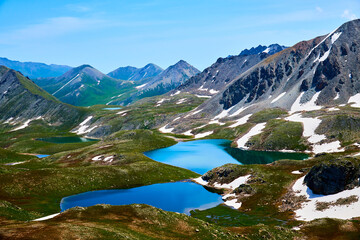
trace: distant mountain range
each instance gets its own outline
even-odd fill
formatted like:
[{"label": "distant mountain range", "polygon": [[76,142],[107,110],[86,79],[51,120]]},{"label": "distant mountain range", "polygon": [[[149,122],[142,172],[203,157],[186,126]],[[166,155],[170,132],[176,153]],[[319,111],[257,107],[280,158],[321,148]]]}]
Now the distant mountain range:
[{"label": "distant mountain range", "polygon": [[173,65],[169,67],[156,76],[145,81],[144,80],[142,85],[137,87],[138,92],[134,93],[131,97],[120,103],[126,105],[127,105],[137,100],[141,99],[145,97],[150,97],[163,94],[168,92],[174,89],[187,80],[192,77],[201,72],[200,71],[185,61],[181,60]]},{"label": "distant mountain range", "polygon": [[57,65],[53,64],[49,65],[43,63],[31,62],[25,62],[13,61],[6,58],[0,58],[0,65],[2,65],[20,72],[25,76],[26,76],[32,79],[44,77],[56,77],[61,75],[71,69],[71,67],[64,65]]},{"label": "distant mountain range", "polygon": [[89,65],[83,65],[72,69],[60,76],[55,78],[50,78],[34,79],[35,83],[54,96],[66,103],[78,106],[88,106],[98,104],[105,104],[120,97],[124,94],[129,94],[133,91],[135,91],[135,85],[129,81],[125,81],[112,78],[106,75]]},{"label": "distant mountain range", "polygon": [[163,69],[158,66],[154,64],[150,63],[151,64],[148,64],[142,68],[138,68],[130,66],[124,67],[120,67],[113,71],[107,74],[109,76],[113,78],[120,79],[124,80],[139,81],[157,76],[158,75],[162,72],[163,72]]}]

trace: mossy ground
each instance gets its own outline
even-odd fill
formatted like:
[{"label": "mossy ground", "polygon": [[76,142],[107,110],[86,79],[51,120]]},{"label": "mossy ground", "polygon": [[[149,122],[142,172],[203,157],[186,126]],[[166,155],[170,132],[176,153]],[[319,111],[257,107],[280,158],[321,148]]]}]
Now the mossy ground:
[{"label": "mossy ground", "polygon": [[[142,239],[234,239],[290,239],[308,236],[314,239],[353,239],[358,237],[359,221],[318,220],[308,223],[294,221],[294,215],[292,211],[280,212],[281,199],[293,182],[301,176],[290,173],[295,170],[308,171],[313,165],[323,161],[333,161],[339,157],[359,151],[354,147],[349,145],[358,140],[357,120],[350,120],[346,117],[337,117],[331,113],[323,111],[322,119],[330,119],[326,126],[320,126],[316,133],[330,129],[329,135],[336,139],[347,131],[354,132],[348,137],[342,137],[342,144],[349,146],[345,153],[327,154],[304,161],[281,160],[269,165],[236,165],[226,166],[233,168],[232,180],[240,175],[251,174],[262,181],[255,181],[248,184],[255,190],[255,194],[243,198],[241,210],[234,210],[224,206],[193,212],[192,217],[168,212],[142,205],[104,207],[98,206],[85,209],[73,209],[52,220],[39,223],[24,221],[59,212],[59,203],[62,197],[93,190],[123,188],[130,188],[155,183],[175,181],[199,176],[190,171],[156,162],[144,156],[142,152],[175,144],[174,140],[152,129],[156,126],[196,107],[203,101],[192,96],[188,96],[188,104],[176,104],[183,94],[170,101],[166,101],[159,107],[154,106],[162,97],[147,99],[133,106],[122,108],[130,113],[122,117],[111,111],[103,110],[103,105],[90,107],[87,111],[97,118],[104,118],[112,127],[113,134],[98,142],[74,144],[53,144],[34,140],[37,138],[55,136],[71,136],[69,129],[44,126],[41,122],[36,122],[28,128],[13,132],[2,129],[0,135],[1,163],[24,161],[27,163],[11,166],[0,165],[0,238],[17,239],[33,238],[38,239],[44,236],[55,239],[83,238],[90,239],[110,239],[119,238]],[[233,128],[227,128],[231,123],[221,126],[214,124],[196,130],[196,133],[215,131],[207,138],[223,138],[232,140],[246,133],[251,127],[265,119],[268,123],[263,133],[251,139],[254,147],[273,149],[296,149],[302,152],[306,147],[306,141],[301,137],[302,131],[301,125],[276,118],[285,116],[282,110],[277,109],[261,112],[250,119],[249,123]],[[19,154],[24,152],[49,154],[53,156],[41,159]],[[92,158],[99,155],[114,156],[114,162],[93,161]],[[353,113],[352,118],[358,118],[358,110],[343,108],[344,114]],[[354,122],[354,127],[342,129],[343,122]],[[174,138],[191,139],[181,135],[167,134]],[[291,230],[295,226],[302,226],[300,231]],[[141,128],[142,130],[123,130],[128,128]]]}]

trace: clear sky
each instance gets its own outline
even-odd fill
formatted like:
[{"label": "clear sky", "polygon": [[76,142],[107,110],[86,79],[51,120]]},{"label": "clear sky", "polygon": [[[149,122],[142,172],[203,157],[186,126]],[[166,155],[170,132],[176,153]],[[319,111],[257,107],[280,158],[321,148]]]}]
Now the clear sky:
[{"label": "clear sky", "polygon": [[183,59],[201,70],[211,65],[219,57],[238,54],[243,48],[274,43],[290,46],[302,40],[306,40],[330,32],[345,22],[360,17],[360,0],[226,0],[70,0],[0,0],[0,56],[19,61],[33,61],[76,66],[87,63],[106,73],[120,66],[132,66],[141,67],[151,62],[165,68]]}]

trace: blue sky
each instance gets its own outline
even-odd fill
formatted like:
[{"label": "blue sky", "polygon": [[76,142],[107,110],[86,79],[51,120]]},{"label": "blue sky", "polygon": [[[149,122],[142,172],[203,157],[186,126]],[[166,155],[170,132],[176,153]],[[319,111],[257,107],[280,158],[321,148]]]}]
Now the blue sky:
[{"label": "blue sky", "polygon": [[120,66],[132,66],[141,67],[151,62],[165,68],[181,59],[185,60],[201,70],[211,65],[219,57],[238,54],[243,48],[274,43],[290,46],[300,41],[310,39],[330,32],[345,22],[360,17],[360,0],[291,0],[180,0],[81,0],[77,1],[57,0],[0,0],[0,56],[19,61],[33,61],[76,66],[87,63],[106,73]]}]

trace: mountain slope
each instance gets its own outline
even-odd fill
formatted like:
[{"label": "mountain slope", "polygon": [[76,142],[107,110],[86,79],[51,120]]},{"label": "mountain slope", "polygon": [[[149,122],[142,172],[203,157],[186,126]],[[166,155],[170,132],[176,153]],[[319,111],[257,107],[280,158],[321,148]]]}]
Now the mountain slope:
[{"label": "mountain slope", "polygon": [[201,73],[191,78],[176,89],[178,91],[187,92],[205,97],[210,97],[214,95],[223,89],[224,89],[227,84],[239,75],[252,67],[264,59],[275,53],[280,51],[286,48],[277,44],[273,44],[268,47],[259,45],[258,47],[244,50],[237,56],[230,56],[226,58],[219,58],[214,64],[207,68]]},{"label": "mountain slope", "polygon": [[35,82],[41,87],[62,101],[77,106],[86,106],[98,104],[105,104],[114,99],[118,98],[120,94],[128,93],[135,90],[133,83],[112,78],[102,73],[89,65],[83,65],[76,68],[74,68],[62,75],[56,78],[38,79]]},{"label": "mountain slope", "polygon": [[27,76],[32,79],[38,78],[49,77],[55,77],[59,76],[63,74],[67,71],[71,69],[71,67],[63,65],[57,65],[53,64],[49,65],[43,63],[29,62],[25,62],[13,61],[6,58],[0,58],[0,65],[2,65],[20,72],[25,76]]},{"label": "mountain slope", "polygon": [[138,68],[130,66],[125,67],[121,67],[107,74],[109,76],[113,78],[125,80],[140,81],[154,77],[160,74],[160,73],[164,70],[158,66],[154,64],[150,63],[151,64],[148,64],[142,68]]},{"label": "mountain slope", "polygon": [[0,65],[0,121],[12,125],[23,123],[25,128],[32,120],[42,120],[50,124],[55,125],[69,124],[72,125],[77,122],[82,115],[79,109],[62,103],[54,97],[37,86],[29,79],[25,77],[18,72]]},{"label": "mountain slope", "polygon": [[182,133],[186,135],[227,138],[236,141],[236,145],[241,148],[261,150],[291,150],[302,151],[307,150],[315,153],[344,151],[350,145],[359,141],[360,117],[357,109],[360,105],[360,77],[358,69],[360,69],[360,19],[346,23],[326,36],[320,36],[308,41],[304,41],[271,56],[265,59],[234,79],[221,91],[192,111],[168,123],[165,128],[174,133]]},{"label": "mountain slope", "polygon": [[160,74],[158,76],[154,77],[144,84],[137,87],[138,92],[132,95],[131,97],[124,101],[125,105],[145,97],[149,97],[163,94],[168,92],[174,89],[187,80],[193,76],[199,73],[200,71],[194,67],[183,60],[180,61],[173,65],[169,67]]},{"label": "mountain slope", "polygon": [[[356,20],[351,22],[346,23],[331,33],[324,37],[319,37],[309,41],[299,43],[292,47],[263,61],[252,69],[233,81],[225,91],[219,95],[218,105],[223,105],[223,109],[228,109],[236,105],[244,107],[257,103],[263,105],[262,108],[269,107],[280,107],[289,110],[293,107],[295,102],[299,101],[299,104],[307,102],[315,96],[314,103],[324,106],[328,106],[347,103],[350,97],[360,92],[360,86],[358,70],[360,66],[358,51],[360,43],[358,36],[360,36],[360,20]],[[279,97],[282,93],[284,97]]]}]

